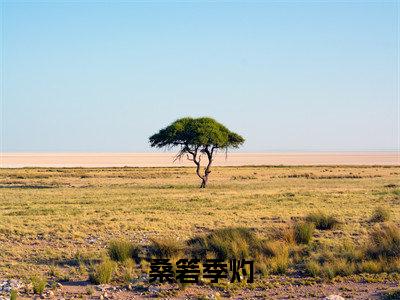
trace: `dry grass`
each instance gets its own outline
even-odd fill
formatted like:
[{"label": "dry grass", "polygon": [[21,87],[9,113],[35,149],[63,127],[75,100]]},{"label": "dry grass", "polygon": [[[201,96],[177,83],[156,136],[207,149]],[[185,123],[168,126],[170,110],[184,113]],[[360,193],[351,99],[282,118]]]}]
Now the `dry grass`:
[{"label": "dry grass", "polygon": [[313,223],[303,222],[297,222],[294,226],[293,231],[294,229],[294,240],[299,244],[308,244],[311,240],[315,229],[315,225]]},{"label": "dry grass", "polygon": [[380,206],[380,207],[375,208],[372,215],[370,219],[371,222],[385,222],[390,220],[390,211],[388,208]]},{"label": "dry grass", "polygon": [[337,228],[339,226],[340,222],[337,218],[331,215],[327,215],[327,214],[320,212],[316,212],[318,213],[312,213],[308,215],[307,214],[306,220],[311,223],[313,223],[317,229],[322,230],[329,230]]},{"label": "dry grass", "polygon": [[107,259],[95,266],[93,266],[91,271],[89,275],[89,279],[92,283],[97,284],[105,284],[110,283],[113,278],[113,273],[114,275],[116,267],[115,263]]},{"label": "dry grass", "polygon": [[[400,167],[225,167],[215,168],[211,175],[209,188],[202,190],[198,189],[198,180],[192,168],[115,168],[93,169],[68,168],[58,169],[33,168],[0,170],[0,277],[29,278],[37,273],[43,275],[48,274],[52,265],[57,268],[57,277],[73,279],[86,278],[82,268],[90,269],[89,262],[99,260],[107,250],[108,242],[115,239],[126,239],[136,244],[150,245],[152,240],[163,240],[168,238],[180,241],[185,241],[196,236],[209,234],[212,230],[228,227],[250,227],[262,240],[271,237],[274,229],[287,229],[293,218],[301,219],[317,211],[329,216],[333,212],[343,223],[334,230],[319,231],[312,239],[312,243],[340,245],[345,238],[359,245],[369,240],[369,233],[374,225],[369,222],[371,211],[378,206],[388,206],[395,226],[400,226],[400,189],[394,183],[400,182]],[[264,261],[265,266],[274,266],[276,274],[287,269],[286,252],[276,256],[275,261]],[[374,266],[364,264],[365,269],[375,270]],[[311,179],[301,174],[314,174]]]},{"label": "dry grass", "polygon": [[374,228],[373,229],[370,234],[370,241],[368,244],[367,254],[373,258],[378,258],[382,257],[387,258],[400,258],[400,229],[396,226],[392,224],[384,224]]}]

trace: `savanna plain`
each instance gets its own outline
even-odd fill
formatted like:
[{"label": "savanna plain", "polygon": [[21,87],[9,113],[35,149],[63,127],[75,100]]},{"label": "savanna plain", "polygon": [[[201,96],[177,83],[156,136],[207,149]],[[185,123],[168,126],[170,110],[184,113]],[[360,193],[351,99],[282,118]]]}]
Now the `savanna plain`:
[{"label": "savanna plain", "polygon": [[[334,294],[345,298],[400,299],[400,166],[306,166],[288,167],[248,166],[243,167],[214,167],[210,176],[209,186],[205,189],[198,189],[199,182],[192,167],[148,168],[36,168],[0,169],[0,269],[1,297],[17,299],[45,298],[132,299],[148,298],[217,299],[221,298],[298,299],[322,298]],[[148,279],[149,257],[168,256],[172,261],[183,257],[218,258],[252,258],[255,262],[255,283],[231,283],[223,280],[215,285],[203,280],[197,285],[184,285],[177,283],[151,284]]]}]

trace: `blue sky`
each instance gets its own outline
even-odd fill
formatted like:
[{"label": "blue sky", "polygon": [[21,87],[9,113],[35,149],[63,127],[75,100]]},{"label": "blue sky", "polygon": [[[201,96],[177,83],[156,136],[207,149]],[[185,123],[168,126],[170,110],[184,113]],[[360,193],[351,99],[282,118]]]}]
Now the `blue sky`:
[{"label": "blue sky", "polygon": [[136,152],[149,151],[148,136],[177,118],[185,116],[211,116],[246,137],[245,151],[276,151],[394,150],[398,148],[398,9],[395,1],[353,2],[288,1],[282,2],[166,2],[36,2],[2,2],[2,52],[3,56],[2,131],[2,151],[75,151],[94,152],[109,151]]}]

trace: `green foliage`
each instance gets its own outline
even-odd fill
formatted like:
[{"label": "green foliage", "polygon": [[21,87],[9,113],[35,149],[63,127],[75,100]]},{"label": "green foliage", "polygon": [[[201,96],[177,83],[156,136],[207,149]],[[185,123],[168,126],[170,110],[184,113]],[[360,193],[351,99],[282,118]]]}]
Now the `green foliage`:
[{"label": "green foliage", "polygon": [[301,244],[307,244],[311,241],[315,228],[314,224],[313,223],[305,222],[297,222],[294,226],[293,231],[294,229],[294,235],[296,243]]},{"label": "green foliage", "polygon": [[89,279],[92,283],[97,284],[106,284],[111,282],[113,274],[115,270],[115,263],[110,260],[107,259],[102,262],[93,268],[89,274]]},{"label": "green foliage", "polygon": [[111,259],[115,261],[122,262],[123,262],[128,259],[131,258],[134,251],[134,247],[132,243],[128,241],[124,240],[114,240],[109,243],[108,248],[108,254]]},{"label": "green foliage", "polygon": [[236,148],[244,142],[244,138],[237,134],[229,130],[223,125],[211,118],[207,117],[196,118],[186,117],[177,120],[170,125],[150,137],[149,139],[151,146],[161,148],[171,146],[180,146],[184,145],[195,146],[206,146],[224,149],[231,148]]},{"label": "green foliage", "polygon": [[340,245],[333,245],[316,243],[309,246],[309,254],[304,263],[304,267],[308,275],[331,279],[337,276],[346,276],[354,274],[363,273],[375,274],[384,272],[389,273],[398,272],[400,269],[400,259],[399,254],[395,255],[395,251],[399,251],[398,230],[394,225],[383,224],[372,231],[370,239],[365,246],[361,247],[353,243],[349,240],[345,241]]},{"label": "green foliage", "polygon": [[334,216],[327,215],[323,213],[319,212],[315,213],[312,213],[307,216],[306,219],[309,222],[314,223],[317,229],[322,230],[328,230],[336,228],[340,223]]},{"label": "green foliage", "polygon": [[[199,188],[205,188],[207,184],[214,153],[220,149],[237,148],[244,143],[244,138],[239,135],[229,130],[223,125],[211,118],[207,117],[196,118],[186,117],[177,120],[170,125],[153,135],[149,138],[150,146],[159,148],[179,146],[180,149],[175,159],[180,158],[184,155],[187,155],[189,160],[193,161],[197,165],[196,172],[202,181]],[[204,170],[204,175],[201,174],[201,154],[205,154],[208,160],[208,163]]]},{"label": "green foliage", "polygon": [[378,261],[369,260],[367,261],[362,261],[359,266],[359,271],[362,273],[376,274],[381,272],[382,270],[382,262]]},{"label": "green foliage", "polygon": [[289,257],[289,248],[285,243],[279,242],[274,242],[270,244],[270,245],[273,255],[274,256],[268,259],[267,260],[267,269],[268,267],[270,273],[275,274],[284,274],[287,272],[289,265],[290,260]]},{"label": "green foliage", "polygon": [[337,276],[347,276],[355,273],[356,269],[356,265],[342,258],[332,258],[328,261],[324,261],[312,260],[307,261],[305,265],[305,269],[308,274],[315,277],[321,277],[331,279]]},{"label": "green foliage", "polygon": [[113,277],[115,281],[127,283],[131,282],[137,274],[136,271],[136,265],[132,259],[128,259],[123,262],[124,263],[119,263],[116,271]]},{"label": "green foliage", "polygon": [[33,276],[32,278],[31,276],[31,281],[33,292],[36,294],[41,294],[43,293],[47,283],[46,279],[43,278],[38,276]]},{"label": "green foliage", "polygon": [[316,261],[314,260],[310,260],[305,263],[305,270],[307,274],[311,276],[316,277],[320,276],[322,272],[322,268],[320,264]]},{"label": "green foliage", "polygon": [[370,219],[371,222],[384,222],[389,221],[390,217],[390,210],[384,207],[381,206],[376,208],[375,209]]},{"label": "green foliage", "polygon": [[211,257],[226,260],[235,258],[240,259],[247,259],[251,258],[255,260],[255,268],[258,273],[265,274],[285,274],[288,268],[290,260],[289,255],[289,247],[286,242],[279,240],[263,240],[257,237],[255,233],[250,228],[234,227],[229,227],[215,230],[207,235],[194,237],[187,242],[189,254],[193,257],[202,259]]},{"label": "green foliage", "polygon": [[344,240],[342,244],[335,249],[335,252],[341,257],[345,259],[349,262],[358,262],[364,259],[366,257],[365,256],[361,248],[356,246],[351,240]]},{"label": "green foliage", "polygon": [[16,300],[17,298],[18,293],[17,292],[15,289],[12,289],[10,293],[10,300]]},{"label": "green foliage", "polygon": [[165,239],[154,239],[153,238],[152,243],[148,248],[148,253],[150,257],[167,258],[175,258],[182,254],[183,250],[183,245],[178,241],[173,239],[167,238],[163,238]]},{"label": "green foliage", "polygon": [[382,257],[389,258],[400,258],[400,229],[393,224],[381,224],[380,226],[373,228],[370,234],[370,238],[369,242],[367,246],[366,252],[369,257],[376,258]]},{"label": "green foliage", "polygon": [[238,258],[236,259],[254,257],[254,255],[260,248],[260,241],[250,229],[246,228],[224,228],[222,229],[218,229],[206,236],[196,237],[188,241],[189,248],[192,256],[199,258],[205,258],[208,253],[220,259]]}]

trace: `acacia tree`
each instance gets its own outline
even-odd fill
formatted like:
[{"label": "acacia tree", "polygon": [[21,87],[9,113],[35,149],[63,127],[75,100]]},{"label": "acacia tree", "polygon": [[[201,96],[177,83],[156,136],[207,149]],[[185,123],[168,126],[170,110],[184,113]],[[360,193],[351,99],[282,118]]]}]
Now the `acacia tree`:
[{"label": "acacia tree", "polygon": [[[149,141],[152,147],[163,148],[181,147],[176,156],[174,161],[186,155],[187,159],[194,162],[196,166],[196,174],[202,179],[200,188],[205,188],[207,184],[209,175],[211,172],[211,165],[213,160],[213,156],[217,151],[222,149],[226,151],[230,148],[237,148],[244,143],[244,138],[238,134],[230,131],[223,125],[212,118],[206,117],[197,118],[185,117],[177,120],[150,137]],[[201,162],[203,154],[208,160],[202,173],[201,166]]]}]

